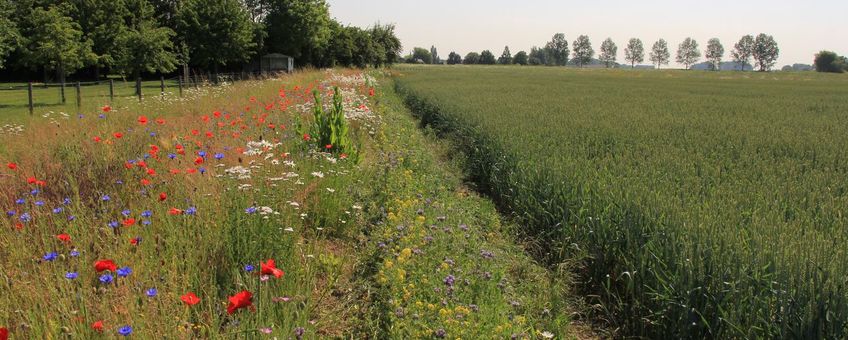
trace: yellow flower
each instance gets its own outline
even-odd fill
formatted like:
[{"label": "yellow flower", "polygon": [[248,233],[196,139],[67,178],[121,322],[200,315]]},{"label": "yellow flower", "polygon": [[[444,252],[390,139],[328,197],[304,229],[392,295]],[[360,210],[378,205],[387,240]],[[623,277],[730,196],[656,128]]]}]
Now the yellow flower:
[{"label": "yellow flower", "polygon": [[384,263],[384,267],[387,269],[391,269],[393,267],[394,263],[390,260],[386,259]]}]

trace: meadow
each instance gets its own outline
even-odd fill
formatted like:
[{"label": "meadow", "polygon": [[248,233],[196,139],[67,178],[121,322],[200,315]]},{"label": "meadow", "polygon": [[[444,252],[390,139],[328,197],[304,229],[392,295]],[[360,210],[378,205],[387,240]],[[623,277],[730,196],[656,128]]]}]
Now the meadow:
[{"label": "meadow", "polygon": [[23,128],[0,133],[0,159],[2,163],[0,198],[4,216],[0,225],[0,339],[128,337],[151,338],[405,338],[436,337],[543,338],[571,336],[572,302],[566,276],[556,276],[535,263],[511,237],[514,226],[502,221],[492,202],[467,190],[445,155],[446,148],[420,131],[384,74],[349,70],[307,71],[288,76],[189,89],[182,98],[173,93],[137,99],[94,97],[73,113],[43,111],[14,117]]},{"label": "meadow", "polygon": [[435,129],[462,151],[467,178],[512,216],[536,257],[551,266],[571,262],[584,293],[612,336],[640,336],[652,338],[845,338],[848,334],[848,272],[843,260],[848,254],[848,162],[848,77],[808,73],[766,73],[600,70],[588,70],[526,67],[406,67],[395,70],[396,87],[423,125]]}]

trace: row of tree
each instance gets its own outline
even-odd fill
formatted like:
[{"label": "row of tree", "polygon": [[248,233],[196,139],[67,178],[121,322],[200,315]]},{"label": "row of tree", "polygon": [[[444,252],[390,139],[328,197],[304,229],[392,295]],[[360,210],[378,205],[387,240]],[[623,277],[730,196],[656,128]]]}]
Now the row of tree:
[{"label": "row of tree", "polygon": [[78,71],[85,71],[97,78],[102,72],[136,76],[142,73],[170,73],[181,65],[217,71],[219,67],[242,70],[245,64],[265,53],[281,53],[294,57],[298,65],[333,66],[378,66],[397,62],[401,47],[393,25],[375,25],[366,29],[343,25],[330,18],[328,4],[324,0],[10,0],[0,0],[0,68],[11,69],[19,74],[42,71],[46,77],[54,71],[59,79]]},{"label": "row of tree", "polygon": [[[446,60],[447,64],[506,64],[564,66],[570,63],[579,67],[591,64],[596,60],[607,67],[617,66],[618,48],[612,39],[608,38],[602,42],[597,59],[589,37],[585,35],[579,36],[572,44],[571,49],[563,33],[557,33],[543,48],[533,47],[529,54],[522,50],[513,57],[508,46],[504,50],[499,59],[488,49],[480,53],[472,52],[463,58],[453,51]],[[762,71],[769,71],[775,64],[779,55],[779,47],[772,36],[760,33],[756,38],[750,35],[743,36],[735,45],[731,53],[732,60],[741,65],[741,69],[745,70],[747,66],[756,66]],[[697,41],[691,38],[687,38],[677,46],[676,61],[688,68],[699,62],[702,55]],[[624,59],[632,68],[645,61],[646,53],[643,43],[639,38],[631,38],[624,50]],[[709,40],[703,55],[713,70],[719,70],[725,54],[725,49],[719,39],[714,38]],[[668,44],[665,39],[660,39],[653,44],[648,54],[649,60],[658,68],[669,64],[671,57]],[[406,62],[442,63],[435,57],[435,46],[429,52],[422,48],[416,48],[411,55],[406,58]],[[756,64],[751,64],[752,57]]]},{"label": "row of tree", "polygon": [[815,55],[814,64],[816,71],[820,72],[839,73],[848,72],[848,57],[841,56],[831,51],[822,51]]}]

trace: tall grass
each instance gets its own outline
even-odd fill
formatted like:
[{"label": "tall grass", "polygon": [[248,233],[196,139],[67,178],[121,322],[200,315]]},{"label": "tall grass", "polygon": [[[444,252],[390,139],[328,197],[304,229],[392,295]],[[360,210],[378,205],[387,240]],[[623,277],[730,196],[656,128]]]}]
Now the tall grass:
[{"label": "tall grass", "polygon": [[619,334],[663,338],[843,338],[848,336],[848,270],[841,260],[846,256],[848,236],[845,211],[848,204],[845,127],[848,120],[848,78],[815,74],[776,74],[557,70],[546,68],[402,68],[397,75],[398,88],[423,121],[452,136],[469,156],[469,175],[526,225],[525,233],[544,244],[540,254],[552,262],[586,256],[581,272],[588,290],[615,319],[610,327],[619,329]]}]

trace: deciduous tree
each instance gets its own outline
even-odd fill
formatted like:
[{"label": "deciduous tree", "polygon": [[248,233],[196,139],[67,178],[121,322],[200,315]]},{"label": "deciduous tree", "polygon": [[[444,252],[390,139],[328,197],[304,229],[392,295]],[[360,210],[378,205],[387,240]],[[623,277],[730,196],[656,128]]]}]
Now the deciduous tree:
[{"label": "deciduous tree", "polygon": [[745,35],[736,43],[732,52],[731,55],[735,63],[741,64],[741,70],[744,71],[749,64],[750,60],[753,56],[754,52],[755,41],[753,36],[749,35]]},{"label": "deciduous tree", "polygon": [[545,62],[546,65],[564,66],[568,63],[570,51],[569,49],[568,42],[563,33],[556,33],[552,38],[552,40],[547,43],[545,47],[545,51],[547,55]]},{"label": "deciduous tree", "polygon": [[779,48],[777,43],[771,35],[761,33],[755,38],[753,53],[753,58],[756,60],[757,66],[763,72],[769,71],[775,64],[779,56]]},{"label": "deciduous tree", "polygon": [[643,44],[641,40],[637,38],[631,38],[625,50],[625,60],[631,63],[631,67],[634,68],[636,63],[642,63],[644,60],[644,48]]},{"label": "deciduous tree", "polygon": [[594,51],[591,45],[589,37],[585,35],[581,35],[573,42],[573,58],[575,63],[577,63],[578,67],[582,67],[586,64],[590,63],[594,55]]},{"label": "deciduous tree", "polygon": [[601,62],[603,62],[608,69],[614,65],[615,65],[617,57],[617,52],[618,50],[616,45],[611,38],[607,38],[601,45],[599,58]]},{"label": "deciduous tree", "polygon": [[0,69],[4,68],[4,62],[9,53],[17,47],[20,40],[20,36],[18,31],[17,24],[12,19],[14,12],[11,1],[9,0],[0,0]]},{"label": "deciduous tree", "polygon": [[711,38],[708,42],[707,48],[705,52],[705,57],[708,61],[710,65],[711,69],[716,71],[720,70],[722,58],[723,58],[725,50],[719,39],[715,38]]},{"label": "deciduous tree", "polygon": [[460,64],[462,63],[462,59],[460,55],[454,52],[451,52],[448,57],[447,62],[448,65],[453,65]]},{"label": "deciduous tree", "polygon": [[476,52],[471,52],[467,54],[463,60],[463,64],[469,65],[478,64],[480,63],[480,54]]},{"label": "deciduous tree", "polygon": [[664,39],[660,39],[656,42],[655,42],[650,53],[650,59],[654,65],[656,65],[658,69],[663,65],[668,65],[670,58],[670,54],[667,43]]},{"label": "deciduous tree", "polygon": [[821,51],[815,55],[814,64],[816,71],[820,72],[841,73],[845,72],[848,68],[848,64],[845,57],[838,56],[835,52],[829,51]]},{"label": "deciduous tree", "polygon": [[679,63],[684,65],[687,70],[693,65],[699,61],[701,54],[699,50],[697,41],[691,38],[687,37],[679,46],[678,48],[676,61]]},{"label": "deciduous tree", "polygon": [[528,63],[528,54],[524,51],[518,51],[520,52],[516,53],[513,60],[514,64],[521,65],[527,65]]},{"label": "deciduous tree", "polygon": [[237,0],[186,0],[181,6],[178,21],[178,28],[188,47],[191,63],[195,65],[215,69],[230,63],[239,63],[247,61],[256,52],[252,22],[248,14]]},{"label": "deciduous tree", "polygon": [[506,46],[501,56],[498,60],[498,63],[504,65],[511,65],[513,62],[513,58],[510,51],[508,46]]},{"label": "deciduous tree", "polygon": [[496,64],[497,60],[492,52],[488,50],[485,50],[480,53],[480,64],[488,65],[492,65]]}]

